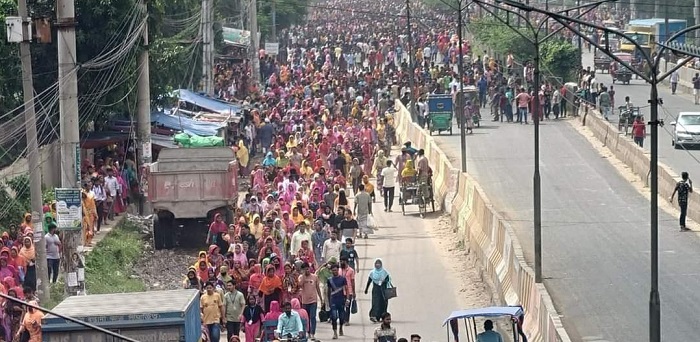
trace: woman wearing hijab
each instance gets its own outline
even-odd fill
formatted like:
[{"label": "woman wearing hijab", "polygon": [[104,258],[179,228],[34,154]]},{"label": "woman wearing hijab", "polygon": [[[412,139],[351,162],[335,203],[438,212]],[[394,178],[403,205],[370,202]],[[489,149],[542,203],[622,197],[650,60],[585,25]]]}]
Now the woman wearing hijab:
[{"label": "woman wearing hijab", "polygon": [[238,261],[239,262],[243,265],[248,265],[248,260],[247,256],[243,252],[243,248],[242,244],[238,243],[235,244],[231,246],[233,250],[229,249],[229,252],[232,252],[232,258],[234,262]]},{"label": "woman wearing hijab", "polygon": [[414,163],[412,159],[411,159],[406,160],[406,161],[402,171],[401,170],[401,175],[403,182],[408,181],[412,178],[416,177],[417,175],[417,171],[414,166]]},{"label": "woman wearing hijab", "polygon": [[310,331],[310,321],[308,312],[304,309],[302,307],[299,299],[294,297],[291,301],[292,310],[296,311],[299,315],[301,320],[304,322],[306,322],[306,326],[304,328],[306,332]]},{"label": "woman wearing hijab", "polygon": [[289,262],[284,265],[283,269],[285,273],[282,279],[283,285],[283,299],[285,302],[289,301],[293,298],[297,298],[299,294],[298,278],[299,274],[295,270],[294,266]]},{"label": "woman wearing hijab", "polygon": [[223,265],[225,260],[224,256],[220,253],[220,248],[216,245],[210,245],[208,251],[208,258],[211,265],[215,270],[217,270]]},{"label": "woman wearing hijab", "polygon": [[201,291],[201,284],[199,279],[198,279],[196,270],[194,267],[190,267],[188,270],[186,277],[183,282],[183,288],[186,289],[196,289],[200,291]]},{"label": "woman wearing hijab", "polygon": [[245,340],[248,341],[254,341],[260,337],[261,327],[264,316],[262,307],[256,303],[256,296],[249,296],[247,302],[248,305],[245,307],[241,316],[241,321],[244,322]]},{"label": "woman wearing hijab", "polygon": [[27,262],[23,286],[31,289],[35,291],[36,289],[36,253],[32,238],[31,236],[25,236],[23,239],[23,245],[19,253]]},{"label": "woman wearing hijab", "polygon": [[249,151],[242,140],[239,140],[236,153],[236,157],[238,161],[239,165],[239,176],[244,177],[248,174],[247,169],[249,162]]},{"label": "woman wearing hijab", "polygon": [[274,167],[277,166],[277,162],[275,158],[274,159],[273,154],[270,150],[270,152],[267,152],[267,153],[264,159],[263,158],[262,166],[266,168],[270,167]]},{"label": "woman wearing hijab", "polygon": [[[265,275],[262,279],[259,289],[259,295],[263,297],[264,308],[268,311],[272,309],[270,305],[273,301],[278,303],[281,299],[282,289],[283,284],[281,278],[275,274],[275,267],[272,265],[267,265],[265,268]],[[279,312],[279,304],[277,304],[277,309]]]},{"label": "woman wearing hijab", "polygon": [[261,271],[261,267],[260,264],[255,263],[255,259],[250,261],[254,264],[249,268],[249,277],[248,288],[245,292],[249,298],[253,297],[254,298],[258,298],[258,290],[262,284],[262,280],[264,276]]},{"label": "woman wearing hijab", "polygon": [[208,234],[206,241],[207,245],[214,244],[219,246],[220,250],[228,250],[228,243],[223,239],[223,235],[228,232],[228,227],[221,214],[217,212],[214,217],[214,221],[210,224]]},{"label": "woman wearing hijab", "polygon": [[[19,329],[15,336],[19,338],[19,337],[24,331],[28,332],[29,336],[28,342],[42,342],[42,337],[41,322],[44,316],[43,312],[32,307],[28,306],[23,318]],[[31,305],[38,306],[38,301],[33,300],[28,303]]]},{"label": "woman wearing hijab", "polygon": [[373,285],[371,300],[371,308],[369,314],[371,322],[380,322],[383,314],[387,312],[388,308],[388,299],[386,299],[384,292],[390,282],[390,277],[388,272],[383,267],[383,263],[381,259],[377,258],[374,263],[374,268],[369,274],[364,293],[367,294],[370,285]]}]

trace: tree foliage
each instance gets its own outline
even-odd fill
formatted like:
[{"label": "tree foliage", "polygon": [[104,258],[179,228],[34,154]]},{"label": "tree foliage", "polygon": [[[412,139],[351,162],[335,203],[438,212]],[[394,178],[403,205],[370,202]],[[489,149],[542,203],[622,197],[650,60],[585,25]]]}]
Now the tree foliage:
[{"label": "tree foliage", "polygon": [[[534,45],[517,33],[519,32],[526,37],[532,37],[531,31],[527,29],[508,26],[495,19],[487,19],[473,20],[468,27],[478,44],[489,47],[497,54],[503,56],[512,51],[517,61],[523,62],[533,60],[535,53]],[[560,78],[565,82],[572,79],[581,65],[580,51],[568,41],[551,38],[540,45],[540,64],[543,74]]]}]

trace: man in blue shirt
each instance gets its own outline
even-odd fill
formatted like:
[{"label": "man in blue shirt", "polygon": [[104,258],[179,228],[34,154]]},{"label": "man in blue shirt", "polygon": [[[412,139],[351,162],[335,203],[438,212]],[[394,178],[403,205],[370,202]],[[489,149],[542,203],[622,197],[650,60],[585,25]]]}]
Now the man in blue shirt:
[{"label": "man in blue shirt", "polygon": [[291,302],[285,302],[283,305],[283,314],[279,316],[278,321],[277,328],[275,331],[276,338],[285,338],[289,337],[294,338],[299,338],[304,330],[302,322],[300,317],[298,313],[292,310]]},{"label": "man in blue shirt", "polygon": [[481,108],[485,107],[487,102],[486,100],[486,96],[488,89],[488,82],[485,75],[482,75],[477,84],[479,95],[479,104]]},{"label": "man in blue shirt", "polygon": [[484,323],[484,329],[485,331],[477,335],[477,342],[504,342],[500,334],[500,333],[493,331],[493,322],[490,320],[486,320]]}]

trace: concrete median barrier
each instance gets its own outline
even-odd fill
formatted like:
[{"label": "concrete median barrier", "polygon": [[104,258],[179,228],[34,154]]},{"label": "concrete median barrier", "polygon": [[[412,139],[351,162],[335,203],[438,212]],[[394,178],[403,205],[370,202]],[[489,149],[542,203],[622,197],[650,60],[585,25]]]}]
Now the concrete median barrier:
[{"label": "concrete median barrier", "polygon": [[[637,146],[630,136],[626,136],[618,131],[616,126],[604,120],[599,111],[593,108],[584,108],[583,105],[580,109],[581,112],[578,118],[581,122],[583,113],[588,110],[585,126],[592,132],[594,137],[600,142],[622,162],[641,180],[648,186],[650,174],[650,154],[645,150]],[[658,164],[658,175],[659,195],[663,201],[670,197],[675,188],[676,183],[680,180],[680,172],[685,170],[673,170],[668,166],[660,162]],[[689,199],[689,207],[693,208],[700,204],[700,193],[695,192],[690,194]],[[688,217],[696,222],[700,222],[700,211],[694,210],[689,210]]]},{"label": "concrete median barrier", "polygon": [[[562,326],[560,318],[544,285],[535,283],[533,270],[526,262],[522,249],[510,224],[500,216],[476,181],[467,174],[459,172],[449,161],[446,155],[429,134],[411,121],[410,114],[400,102],[396,101],[395,121],[399,143],[411,141],[416,148],[424,148],[434,171],[435,200],[445,212],[449,213],[457,236],[476,258],[476,265],[484,279],[492,286],[500,305],[523,305],[526,313],[524,329],[529,341],[542,342],[571,342],[570,338]],[[600,135],[606,135],[606,127],[597,126]]]}]

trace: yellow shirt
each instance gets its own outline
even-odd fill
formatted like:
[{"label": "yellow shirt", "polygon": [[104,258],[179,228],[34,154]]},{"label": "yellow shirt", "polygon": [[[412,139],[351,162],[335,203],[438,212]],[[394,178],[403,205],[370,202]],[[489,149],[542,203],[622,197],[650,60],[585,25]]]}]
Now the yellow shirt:
[{"label": "yellow shirt", "polygon": [[211,324],[220,323],[221,317],[221,309],[223,306],[223,302],[219,293],[215,291],[211,296],[205,292],[200,298],[200,307],[202,311],[204,324]]}]

